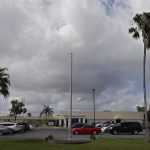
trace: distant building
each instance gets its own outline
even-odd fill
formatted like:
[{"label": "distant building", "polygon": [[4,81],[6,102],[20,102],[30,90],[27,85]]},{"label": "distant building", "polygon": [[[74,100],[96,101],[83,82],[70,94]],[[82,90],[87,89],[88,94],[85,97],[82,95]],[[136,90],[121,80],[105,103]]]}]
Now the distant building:
[{"label": "distant building", "polygon": [[[111,121],[117,122],[126,121],[138,121],[142,123],[144,118],[143,117],[143,112],[116,112],[106,111],[102,112],[98,111],[96,112],[95,113],[95,120],[96,122]],[[75,111],[77,112],[72,112],[72,124],[77,122],[84,123],[93,123],[93,112],[89,111],[91,112],[85,111]],[[69,127],[67,126],[69,126],[70,118],[70,112],[66,111],[62,111],[61,113],[60,111],[59,120],[59,126]]]},{"label": "distant building", "polygon": [[[95,112],[95,121],[98,122],[111,121],[115,122],[132,121],[137,121],[142,123],[144,118],[143,112],[116,112],[106,111],[102,112],[99,111]],[[77,123],[93,123],[93,115],[94,115],[92,111],[76,111],[72,112],[72,124]],[[70,112],[68,111],[61,111],[59,115],[55,116],[49,118],[49,124],[52,125],[57,126],[68,127],[70,122]],[[45,117],[33,116],[25,116],[27,117],[18,116],[17,119],[17,121],[26,121],[30,123],[30,124],[34,124],[41,125],[45,124]],[[0,116],[0,121],[13,121],[14,119],[13,117],[7,116]]]}]

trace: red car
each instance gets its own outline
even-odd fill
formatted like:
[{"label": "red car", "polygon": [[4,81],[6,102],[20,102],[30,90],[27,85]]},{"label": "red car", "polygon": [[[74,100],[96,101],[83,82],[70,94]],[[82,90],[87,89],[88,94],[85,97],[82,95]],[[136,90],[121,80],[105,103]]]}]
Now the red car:
[{"label": "red car", "polygon": [[101,132],[101,128],[92,126],[93,125],[86,125],[80,128],[71,128],[71,133],[74,134],[96,134]]}]

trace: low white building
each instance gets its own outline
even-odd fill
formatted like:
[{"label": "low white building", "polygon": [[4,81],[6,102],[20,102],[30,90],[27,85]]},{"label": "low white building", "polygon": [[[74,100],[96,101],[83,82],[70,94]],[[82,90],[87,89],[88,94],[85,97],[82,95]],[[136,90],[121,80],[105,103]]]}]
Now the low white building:
[{"label": "low white building", "polygon": [[[116,122],[129,121],[137,121],[142,123],[144,118],[143,112],[102,112],[98,111],[96,112],[95,113],[95,122],[112,121]],[[94,114],[91,110],[91,112],[87,111],[75,111],[77,112],[72,112],[72,124],[75,123],[79,122],[80,123],[93,123],[94,121]],[[68,127],[70,122],[70,112],[68,111],[62,111],[61,113],[60,111],[59,120],[59,126],[61,126]]]}]

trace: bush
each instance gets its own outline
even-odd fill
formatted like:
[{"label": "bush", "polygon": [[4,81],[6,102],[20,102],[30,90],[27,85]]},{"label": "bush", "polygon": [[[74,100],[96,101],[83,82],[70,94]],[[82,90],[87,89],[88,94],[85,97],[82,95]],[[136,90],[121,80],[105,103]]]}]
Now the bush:
[{"label": "bush", "polygon": [[50,136],[45,137],[45,141],[49,141],[54,139],[53,135],[48,135]]}]

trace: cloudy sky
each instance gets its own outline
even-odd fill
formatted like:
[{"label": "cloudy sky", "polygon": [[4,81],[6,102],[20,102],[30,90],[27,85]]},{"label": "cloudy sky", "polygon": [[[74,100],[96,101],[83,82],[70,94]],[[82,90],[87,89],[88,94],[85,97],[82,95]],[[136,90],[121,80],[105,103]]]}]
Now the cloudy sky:
[{"label": "cloudy sky", "polygon": [[[136,111],[136,105],[143,106],[142,75],[143,46],[142,39],[134,40],[128,33],[128,29],[131,25],[133,16],[137,13],[150,11],[150,0],[60,0],[0,0],[0,67],[7,67],[11,82],[10,92],[10,96],[7,100],[0,96],[0,115],[5,115],[9,114],[10,100],[17,98],[24,102],[29,112],[38,116],[44,105],[50,105],[54,110],[55,114],[59,114],[59,111],[69,110],[70,100],[70,53],[73,52],[73,111],[86,110],[92,111],[93,107],[92,98],[92,89],[96,89],[95,93],[96,107],[97,111],[111,110],[112,111]],[[150,82],[150,54],[148,51],[147,55],[148,107],[150,104],[150,90],[149,86]]]}]

